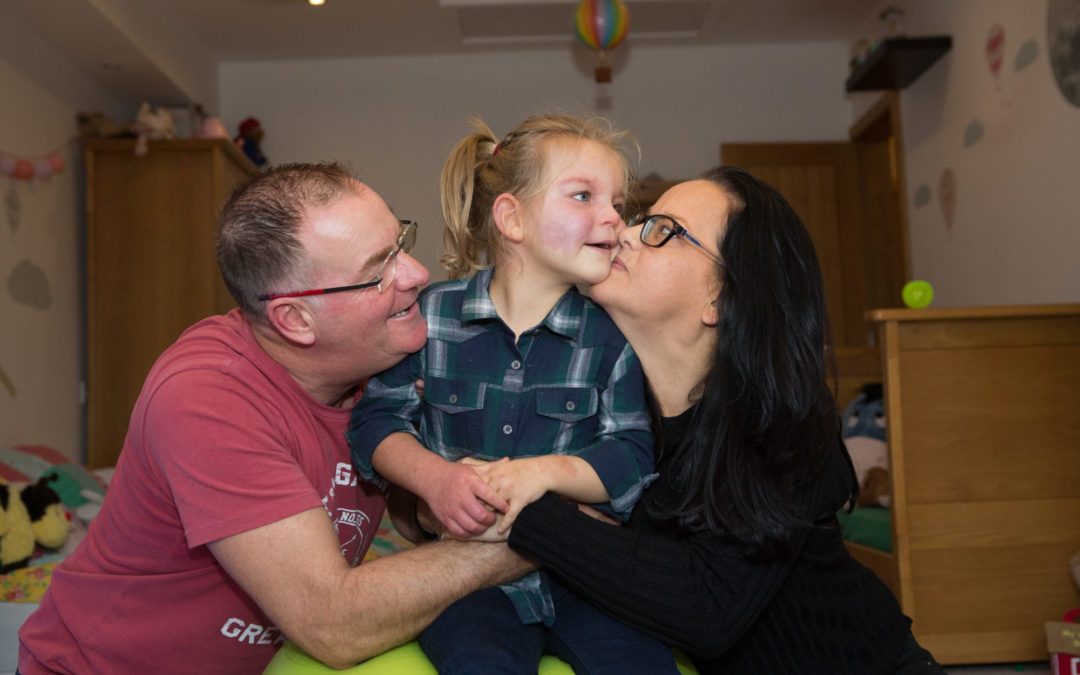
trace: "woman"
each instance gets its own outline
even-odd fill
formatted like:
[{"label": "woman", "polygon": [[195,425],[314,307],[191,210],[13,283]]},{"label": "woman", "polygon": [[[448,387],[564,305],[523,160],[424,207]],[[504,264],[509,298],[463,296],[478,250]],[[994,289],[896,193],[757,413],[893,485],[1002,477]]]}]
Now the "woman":
[{"label": "woman", "polygon": [[523,510],[510,531],[509,546],[539,561],[554,577],[607,612],[687,652],[702,673],[944,673],[916,641],[890,590],[845,551],[834,514],[858,492],[853,470],[841,440],[837,410],[827,384],[827,321],[821,274],[808,232],[778,192],[737,168],[723,167],[666,191],[646,217],[635,219],[620,235],[621,250],[607,279],[591,289],[593,297],[608,311],[638,353],[653,396],[660,477],[646,492],[628,525],[621,528],[592,519],[550,493]]}]

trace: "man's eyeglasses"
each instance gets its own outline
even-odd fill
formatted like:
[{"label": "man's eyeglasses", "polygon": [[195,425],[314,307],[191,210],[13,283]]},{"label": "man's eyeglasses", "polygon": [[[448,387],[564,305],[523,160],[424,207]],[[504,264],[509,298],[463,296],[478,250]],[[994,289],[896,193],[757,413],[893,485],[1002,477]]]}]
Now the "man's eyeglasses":
[{"label": "man's eyeglasses", "polygon": [[658,248],[663,246],[674,237],[679,237],[685,240],[717,263],[721,262],[720,258],[710,250],[672,217],[661,214],[637,214],[626,226],[630,228],[641,226],[640,241],[645,245]]},{"label": "man's eyeglasses", "polygon": [[300,291],[262,294],[256,298],[260,301],[267,301],[279,298],[300,297],[319,295],[377,287],[380,293],[392,286],[396,276],[398,255],[402,252],[409,253],[415,244],[416,238],[417,222],[409,220],[399,220],[400,230],[395,247],[380,264],[372,280],[361,283],[343,286]]}]

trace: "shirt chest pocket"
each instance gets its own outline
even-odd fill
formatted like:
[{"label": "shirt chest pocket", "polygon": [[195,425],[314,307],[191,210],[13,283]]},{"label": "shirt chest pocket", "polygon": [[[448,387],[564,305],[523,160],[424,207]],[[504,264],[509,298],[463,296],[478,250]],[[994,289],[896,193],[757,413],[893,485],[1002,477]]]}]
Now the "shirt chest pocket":
[{"label": "shirt chest pocket", "polygon": [[424,397],[425,403],[429,404],[443,412],[451,415],[478,410],[483,407],[484,392],[485,388],[482,383],[440,378],[429,377],[425,383],[426,387]]},{"label": "shirt chest pocket", "polygon": [[547,418],[552,418],[568,424],[575,424],[597,414],[599,397],[597,391],[592,388],[545,388],[537,391],[536,403],[538,415]]},{"label": "shirt chest pocket", "polygon": [[425,413],[421,433],[428,448],[448,459],[455,460],[463,456],[483,454],[483,412],[486,386],[481,383],[429,376],[425,381],[424,406]]}]

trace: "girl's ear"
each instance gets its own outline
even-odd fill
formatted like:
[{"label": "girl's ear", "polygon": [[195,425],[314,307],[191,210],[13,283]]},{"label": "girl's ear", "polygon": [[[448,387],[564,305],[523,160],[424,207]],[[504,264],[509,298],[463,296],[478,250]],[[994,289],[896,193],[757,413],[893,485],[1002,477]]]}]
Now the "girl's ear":
[{"label": "girl's ear", "polygon": [[509,241],[513,243],[520,243],[524,238],[524,210],[522,202],[511,193],[501,193],[495,200],[492,207],[493,216],[495,224],[500,233]]},{"label": "girl's ear", "polygon": [[715,327],[718,323],[718,300],[715,296],[703,306],[701,320],[704,325],[711,327]]},{"label": "girl's ear", "polygon": [[317,323],[315,317],[306,303],[296,298],[279,298],[268,301],[267,312],[267,318],[271,327],[289,342],[300,345],[309,346],[315,343],[317,332]]}]

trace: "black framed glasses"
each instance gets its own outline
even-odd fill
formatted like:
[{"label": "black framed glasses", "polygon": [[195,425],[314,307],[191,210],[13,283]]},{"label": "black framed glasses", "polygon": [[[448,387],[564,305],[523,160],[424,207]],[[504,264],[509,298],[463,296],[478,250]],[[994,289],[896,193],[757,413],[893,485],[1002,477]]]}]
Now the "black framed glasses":
[{"label": "black framed glasses", "polygon": [[392,286],[396,275],[398,254],[402,252],[410,253],[416,241],[417,222],[410,220],[399,220],[400,230],[395,247],[380,264],[373,279],[362,283],[333,287],[290,292],[277,292],[264,294],[257,297],[257,301],[267,301],[279,298],[303,297],[366,289],[376,287],[380,293]]},{"label": "black framed glasses", "polygon": [[721,263],[719,256],[710,250],[672,217],[664,214],[646,214],[642,213],[633,217],[627,225],[628,228],[641,226],[640,241],[647,246],[658,248],[663,246],[673,238],[678,237],[683,239],[695,247],[715,262]]}]

